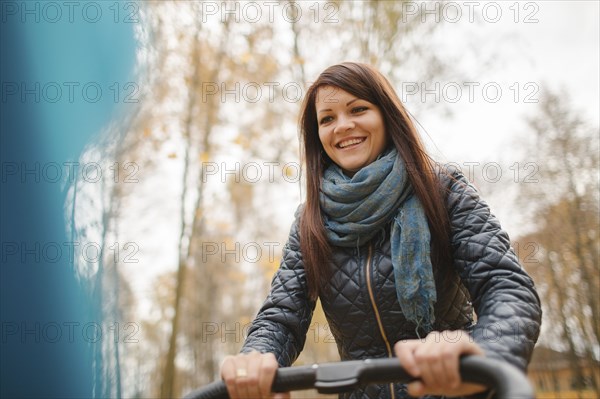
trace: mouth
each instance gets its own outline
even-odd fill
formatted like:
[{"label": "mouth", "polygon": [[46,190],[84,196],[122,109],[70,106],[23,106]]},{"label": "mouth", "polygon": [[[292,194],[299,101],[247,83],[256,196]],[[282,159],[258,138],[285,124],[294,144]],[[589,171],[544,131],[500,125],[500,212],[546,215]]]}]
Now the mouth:
[{"label": "mouth", "polygon": [[342,149],[351,148],[357,146],[366,140],[366,137],[363,137],[359,138],[352,138],[346,139],[336,144],[337,149]]}]

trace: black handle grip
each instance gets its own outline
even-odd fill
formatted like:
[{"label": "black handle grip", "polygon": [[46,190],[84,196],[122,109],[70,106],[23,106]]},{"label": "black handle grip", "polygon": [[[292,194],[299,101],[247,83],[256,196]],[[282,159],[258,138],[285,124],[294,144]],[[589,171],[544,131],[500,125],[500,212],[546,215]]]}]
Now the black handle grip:
[{"label": "black handle grip", "polygon": [[[401,366],[397,358],[387,358],[329,363],[310,366],[290,367],[278,369],[272,388],[273,392],[283,392],[316,388],[322,393],[338,393],[350,391],[360,386],[377,383],[388,383],[392,382],[405,383],[415,380]],[[495,390],[497,399],[533,399],[535,395],[530,383],[524,374],[513,366],[503,362],[479,356],[466,356],[460,359],[460,372],[462,380],[466,382],[479,383]],[[185,399],[229,399],[225,384],[222,381],[218,381],[185,395]]]},{"label": "black handle grip", "polygon": [[[297,390],[301,390],[314,388],[316,380],[316,369],[312,366],[300,366],[296,367],[278,368],[272,387],[272,392],[285,392]],[[215,381],[199,389],[193,391],[186,395],[184,399],[230,399],[224,381]]]}]

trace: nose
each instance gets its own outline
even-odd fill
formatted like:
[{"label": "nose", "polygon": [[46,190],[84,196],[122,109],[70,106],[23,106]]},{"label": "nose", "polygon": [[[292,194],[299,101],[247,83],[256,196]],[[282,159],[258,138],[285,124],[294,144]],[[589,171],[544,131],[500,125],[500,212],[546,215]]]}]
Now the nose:
[{"label": "nose", "polygon": [[352,129],[355,127],[355,123],[351,120],[351,118],[344,116],[339,116],[337,122],[337,123],[334,129],[334,133],[342,133]]}]

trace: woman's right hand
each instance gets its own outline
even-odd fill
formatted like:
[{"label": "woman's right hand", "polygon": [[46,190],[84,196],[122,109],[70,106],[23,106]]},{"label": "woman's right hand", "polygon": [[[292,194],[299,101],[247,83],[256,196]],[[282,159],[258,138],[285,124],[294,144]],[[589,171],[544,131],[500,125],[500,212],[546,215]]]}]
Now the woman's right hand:
[{"label": "woman's right hand", "polygon": [[289,399],[290,393],[271,393],[271,388],[278,366],[275,356],[271,353],[262,354],[257,351],[231,356],[227,356],[224,360],[221,367],[221,376],[227,386],[227,390],[231,399],[256,398]]}]

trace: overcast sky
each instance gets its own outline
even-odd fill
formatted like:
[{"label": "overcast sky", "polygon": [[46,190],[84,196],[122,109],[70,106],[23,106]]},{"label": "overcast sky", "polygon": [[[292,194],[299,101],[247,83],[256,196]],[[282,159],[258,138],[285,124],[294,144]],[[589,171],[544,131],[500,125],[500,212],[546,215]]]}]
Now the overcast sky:
[{"label": "overcast sky", "polygon": [[[487,22],[482,12],[484,2],[476,9],[484,20],[476,24],[470,23],[465,15],[458,23],[445,23],[440,32],[449,45],[439,50],[454,53],[463,51],[466,55],[459,68],[472,83],[472,93],[466,85],[458,97],[453,82],[441,82],[441,93],[453,115],[450,120],[437,113],[422,112],[419,116],[420,122],[444,159],[464,165],[475,163],[504,162],[511,166],[514,162],[524,163],[529,160],[518,143],[520,137],[529,133],[525,118],[536,113],[543,90],[564,90],[575,109],[579,110],[590,124],[599,126],[599,71],[599,3],[595,1],[539,1],[533,2],[496,2],[487,2],[500,5],[503,14],[498,22]],[[504,196],[487,199],[511,236],[517,236],[523,226],[517,215],[510,211],[514,203]],[[407,107],[411,101],[423,101],[420,96],[408,96]],[[455,2],[460,5],[464,14],[467,10],[466,2]],[[493,21],[492,8],[488,8],[488,21]],[[515,172],[503,168],[502,173],[506,176]],[[464,51],[469,46],[477,48],[475,52]],[[431,101],[434,97],[431,93],[425,99]],[[496,87],[501,89],[501,95],[497,95]],[[519,9],[518,22],[514,22]]]}]

